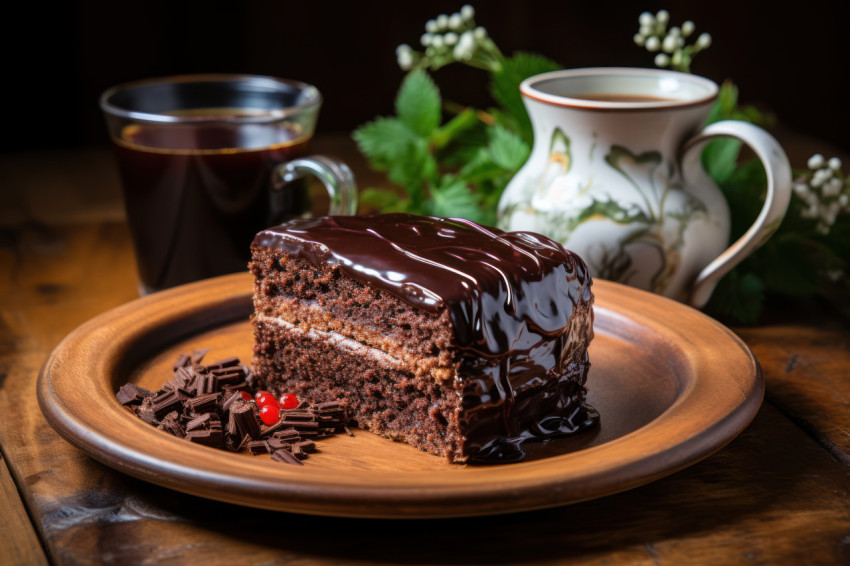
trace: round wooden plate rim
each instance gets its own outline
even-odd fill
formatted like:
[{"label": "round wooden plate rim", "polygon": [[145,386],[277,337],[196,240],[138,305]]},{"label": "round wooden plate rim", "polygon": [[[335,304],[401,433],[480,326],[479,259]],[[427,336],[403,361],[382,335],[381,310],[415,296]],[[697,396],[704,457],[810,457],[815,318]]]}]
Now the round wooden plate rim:
[{"label": "round wooden plate rim", "polygon": [[[763,383],[760,368],[746,345],[731,331],[690,307],[635,289],[601,280],[595,281],[597,328],[623,338],[628,332],[612,325],[616,322],[652,328],[662,342],[681,355],[698,376],[707,351],[724,350],[725,379],[693,379],[684,384],[673,404],[652,422],[619,438],[566,455],[504,466],[468,467],[461,473],[399,472],[389,481],[376,482],[375,472],[352,471],[341,478],[339,473],[312,466],[309,473],[262,459],[236,458],[226,452],[191,444],[169,436],[163,444],[163,433],[137,419],[116,401],[114,387],[119,363],[140,340],[176,320],[198,316],[198,327],[236,320],[238,312],[249,311],[251,280],[248,274],[234,274],[191,284],[133,301],[93,318],[66,337],[46,361],[38,380],[38,401],[49,422],[68,440],[102,462],[131,475],[191,494],[260,507],[308,513],[352,516],[439,517],[507,512],[581,501],[629,489],[682,469],[723,447],[748,425],[763,400]],[[80,403],[87,399],[103,407],[96,423],[80,413]],[[677,316],[658,321],[658,311],[671,311]],[[68,378],[73,373],[92,376],[80,383]],[[522,492],[521,503],[513,503],[507,493]],[[702,421],[687,418],[694,410],[702,414]],[[705,405],[705,395],[711,396],[713,404]],[[103,419],[115,425],[104,429]]]}]

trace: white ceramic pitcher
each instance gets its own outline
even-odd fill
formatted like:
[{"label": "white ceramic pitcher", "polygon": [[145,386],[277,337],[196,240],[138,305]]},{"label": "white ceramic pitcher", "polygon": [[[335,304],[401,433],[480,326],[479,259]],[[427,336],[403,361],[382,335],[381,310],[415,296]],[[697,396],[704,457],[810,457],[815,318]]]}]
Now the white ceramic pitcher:
[{"label": "white ceramic pitcher", "polygon": [[[529,159],[508,185],[499,203],[499,224],[502,229],[535,231],[549,235],[585,258],[594,277],[619,281],[701,307],[707,302],[718,280],[771,236],[785,215],[791,195],[791,170],[787,157],[776,140],[761,128],[741,121],[721,121],[702,128],[718,92],[717,84],[703,77],[663,70],[626,68],[596,68],[558,71],[528,78],[520,87],[533,127],[535,142]],[[732,136],[747,144],[764,165],[768,180],[765,203],[756,221],[739,240],[729,247],[729,209],[719,189],[702,168],[700,154],[707,141],[720,136]]]}]

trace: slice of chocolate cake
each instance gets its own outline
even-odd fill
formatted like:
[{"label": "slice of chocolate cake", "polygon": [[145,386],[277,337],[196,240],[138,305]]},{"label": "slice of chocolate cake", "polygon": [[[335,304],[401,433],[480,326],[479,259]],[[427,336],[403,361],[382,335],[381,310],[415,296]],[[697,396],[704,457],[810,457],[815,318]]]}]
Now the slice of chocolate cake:
[{"label": "slice of chocolate cake", "polygon": [[455,461],[508,462],[524,458],[524,442],[573,433],[595,423],[598,415],[584,403],[588,364],[587,347],[593,335],[591,279],[581,258],[546,237],[526,232],[507,233],[465,220],[389,214],[297,220],[260,232],[253,242],[250,268],[256,277],[254,292],[254,374],[275,394],[289,392],[312,402],[345,400],[360,427]]}]

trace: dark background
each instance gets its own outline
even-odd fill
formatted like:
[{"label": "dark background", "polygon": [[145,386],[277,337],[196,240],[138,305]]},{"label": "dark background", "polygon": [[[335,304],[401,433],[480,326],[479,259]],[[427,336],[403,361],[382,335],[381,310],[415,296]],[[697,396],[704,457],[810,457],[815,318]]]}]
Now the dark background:
[{"label": "dark background", "polygon": [[[325,131],[349,131],[379,114],[391,114],[394,94],[403,75],[395,63],[395,47],[402,42],[417,47],[427,19],[458,10],[464,1],[393,2],[384,0],[353,2],[271,0],[221,3],[174,0],[168,2],[126,3],[77,2],[20,4],[22,15],[5,19],[2,43],[6,69],[3,91],[6,130],[0,141],[0,152],[107,144],[107,137],[97,104],[98,94],[113,84],[146,77],[199,72],[231,72],[265,74],[302,80],[317,85],[326,97],[318,129]],[[848,48],[847,29],[850,3],[819,0],[789,3],[738,0],[645,2],[492,0],[475,2],[477,23],[485,26],[506,55],[518,50],[542,53],[565,67],[598,66],[652,66],[653,55],[631,43],[641,10],[669,9],[673,25],[692,19],[700,32],[709,31],[715,43],[697,58],[692,71],[718,81],[731,77],[739,86],[743,100],[771,110],[784,125],[819,137],[844,150],[849,150],[850,113],[847,109],[848,90],[844,89]],[[488,106],[485,73],[456,65],[435,73],[444,96],[460,102]]]}]

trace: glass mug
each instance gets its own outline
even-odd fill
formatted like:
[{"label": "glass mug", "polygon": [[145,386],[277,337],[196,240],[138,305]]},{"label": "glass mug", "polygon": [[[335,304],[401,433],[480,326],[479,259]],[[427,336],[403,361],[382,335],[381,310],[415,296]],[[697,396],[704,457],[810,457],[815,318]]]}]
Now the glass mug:
[{"label": "glass mug", "polygon": [[128,220],[135,248],[140,280],[141,295],[203,278],[244,270],[250,258],[250,245],[255,233],[269,226],[312,213],[307,175],[320,178],[329,195],[328,214],[355,214],[358,196],[352,171],[343,163],[327,156],[307,156],[323,97],[315,87],[300,82],[261,76],[216,74],[178,76],[132,82],[111,88],[101,95],[100,104],[116,151]]}]

